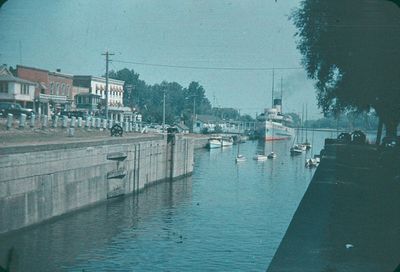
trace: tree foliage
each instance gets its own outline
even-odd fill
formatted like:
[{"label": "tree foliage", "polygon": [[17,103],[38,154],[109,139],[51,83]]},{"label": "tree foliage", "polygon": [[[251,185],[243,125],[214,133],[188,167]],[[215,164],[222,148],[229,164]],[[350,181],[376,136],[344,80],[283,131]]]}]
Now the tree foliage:
[{"label": "tree foliage", "polygon": [[334,117],[335,116],[329,116],[315,120],[311,120],[305,121],[305,127],[319,128],[342,129],[348,131],[353,131],[358,129],[367,130],[375,130],[378,124],[377,116],[373,113],[365,113],[349,112],[349,113]]},{"label": "tree foliage", "polygon": [[342,111],[369,111],[372,107],[385,125],[387,134],[392,135],[396,134],[396,128],[400,121],[400,51],[396,48],[400,43],[400,9],[389,1],[373,0],[369,1],[357,0],[303,0],[299,9],[293,13],[292,18],[298,30],[297,36],[299,37],[298,47],[303,56],[302,62],[308,72],[308,76],[316,80],[318,104],[325,114],[332,112],[338,114]]},{"label": "tree foliage", "polygon": [[144,122],[158,123],[162,123],[163,113],[163,98],[165,93],[166,122],[171,124],[176,122],[183,121],[187,124],[191,125],[191,121],[193,118],[193,109],[198,114],[207,114],[211,113],[211,106],[210,102],[206,96],[204,87],[197,82],[192,81],[186,89],[178,83],[164,81],[158,84],[150,85],[140,79],[140,75],[133,70],[125,68],[121,70],[109,72],[109,77],[112,78],[125,81],[124,92],[124,105],[134,108],[142,114]]},{"label": "tree foliage", "polygon": [[216,107],[212,109],[212,111],[214,116],[218,116],[220,118],[224,120],[238,120],[240,117],[240,115],[238,110],[233,108],[222,108]]}]

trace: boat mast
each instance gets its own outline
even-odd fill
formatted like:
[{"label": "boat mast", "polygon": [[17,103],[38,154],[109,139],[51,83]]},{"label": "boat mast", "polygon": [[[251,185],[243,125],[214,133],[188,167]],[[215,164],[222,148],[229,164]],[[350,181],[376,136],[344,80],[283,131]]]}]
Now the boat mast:
[{"label": "boat mast", "polygon": [[304,119],[304,104],[302,104],[302,108],[301,123],[301,141],[299,142],[303,143],[303,131],[304,127],[303,123]]},{"label": "boat mast", "polygon": [[[273,66],[272,75],[272,89],[271,93],[272,97],[272,107],[270,108],[274,108],[274,68]],[[274,135],[274,131],[272,128],[272,141],[273,141]],[[271,120],[271,125],[272,127],[273,128],[272,118]]]},{"label": "boat mast", "polygon": [[281,94],[281,113],[283,113],[283,101],[282,103],[283,99],[283,79],[281,76],[281,84],[280,88]]},{"label": "boat mast", "polygon": [[[306,143],[308,143],[308,130],[307,126],[305,127],[306,131],[305,134],[306,132],[305,136],[306,134]],[[307,106],[308,106],[306,103],[306,113],[305,117],[306,123],[308,119],[308,115]]]}]

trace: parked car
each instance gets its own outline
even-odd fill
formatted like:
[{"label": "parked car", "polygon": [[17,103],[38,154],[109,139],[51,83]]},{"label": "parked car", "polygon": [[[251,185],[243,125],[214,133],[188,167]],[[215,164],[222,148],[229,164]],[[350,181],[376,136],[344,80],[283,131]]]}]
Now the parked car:
[{"label": "parked car", "polygon": [[4,117],[8,117],[7,116],[9,113],[14,115],[15,116],[20,116],[21,114],[25,114],[28,116],[26,117],[31,117],[34,113],[35,112],[31,109],[23,108],[20,104],[16,103],[6,102],[0,102],[0,116]]},{"label": "parked car", "polygon": [[77,117],[75,118],[82,117],[83,119],[86,118],[88,116],[89,116],[87,112],[81,111],[61,111],[60,115],[64,116],[68,116],[68,118]]}]

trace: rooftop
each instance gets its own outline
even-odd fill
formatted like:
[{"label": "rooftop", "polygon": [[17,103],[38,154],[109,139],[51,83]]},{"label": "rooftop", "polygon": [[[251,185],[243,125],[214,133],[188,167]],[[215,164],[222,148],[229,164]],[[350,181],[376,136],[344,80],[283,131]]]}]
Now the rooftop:
[{"label": "rooftop", "polygon": [[35,83],[30,81],[19,78],[14,76],[9,70],[6,65],[2,65],[1,67],[0,65],[0,81],[3,82],[12,82],[23,83],[27,84],[36,85]]}]

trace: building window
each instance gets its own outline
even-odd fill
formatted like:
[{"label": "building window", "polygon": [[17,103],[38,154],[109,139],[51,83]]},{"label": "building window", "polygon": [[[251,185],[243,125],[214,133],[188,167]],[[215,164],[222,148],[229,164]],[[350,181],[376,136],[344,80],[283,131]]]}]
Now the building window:
[{"label": "building window", "polygon": [[8,83],[6,82],[0,82],[0,93],[8,93]]},{"label": "building window", "polygon": [[61,94],[60,93],[60,87],[59,83],[56,83],[55,92],[53,92],[57,95]]},{"label": "building window", "polygon": [[63,82],[61,85],[61,95],[65,95],[65,85]]},{"label": "building window", "polygon": [[29,95],[29,85],[25,84],[21,84],[20,87],[20,94],[27,95]]}]

